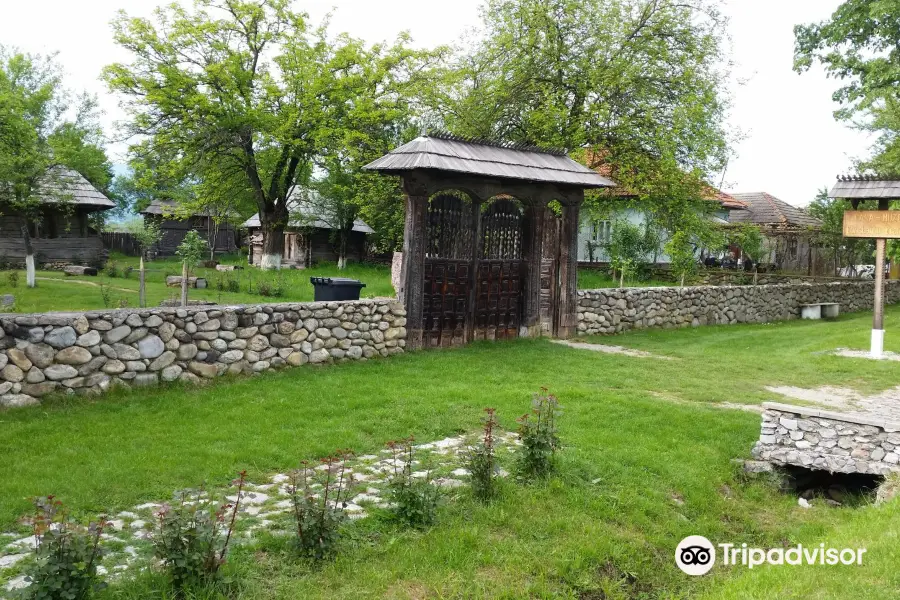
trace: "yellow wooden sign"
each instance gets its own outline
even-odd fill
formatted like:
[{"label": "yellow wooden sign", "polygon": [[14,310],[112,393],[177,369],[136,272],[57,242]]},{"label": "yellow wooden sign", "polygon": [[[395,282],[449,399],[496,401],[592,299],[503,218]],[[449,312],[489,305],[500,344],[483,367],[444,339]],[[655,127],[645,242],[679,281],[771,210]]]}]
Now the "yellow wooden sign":
[{"label": "yellow wooden sign", "polygon": [[869,238],[900,239],[900,211],[880,211],[876,210],[856,211],[850,211],[844,212],[843,225],[843,236],[850,238]]}]

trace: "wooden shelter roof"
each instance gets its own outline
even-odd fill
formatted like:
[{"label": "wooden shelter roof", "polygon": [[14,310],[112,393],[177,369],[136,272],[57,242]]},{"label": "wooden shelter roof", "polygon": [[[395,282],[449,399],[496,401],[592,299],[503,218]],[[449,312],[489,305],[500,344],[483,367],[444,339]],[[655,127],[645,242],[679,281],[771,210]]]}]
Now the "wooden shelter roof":
[{"label": "wooden shelter roof", "polygon": [[74,205],[88,207],[94,210],[105,210],[116,207],[115,203],[98,190],[82,175],[77,171],[61,165],[55,165],[48,170],[47,174],[39,183],[37,194],[43,204],[51,204],[66,203],[70,202]]},{"label": "wooden shelter roof", "polygon": [[841,176],[828,194],[832,198],[857,199],[861,200],[870,199],[900,199],[900,176],[891,178],[870,176]]},{"label": "wooden shelter roof", "polygon": [[822,226],[822,222],[802,209],[791,205],[765,192],[733,194],[734,198],[746,204],[746,210],[733,211],[730,215],[729,222],[734,223],[747,222],[762,226],[793,227],[809,227],[818,228]]},{"label": "wooden shelter roof", "polygon": [[477,140],[469,140],[442,134],[430,134],[421,136],[366,165],[364,169],[396,174],[423,169],[510,180],[557,184],[583,188],[598,188],[615,187],[615,182],[569,158],[564,152],[538,149],[533,147],[514,146]]},{"label": "wooden shelter roof", "polygon": [[[157,199],[151,202],[148,206],[139,212],[139,214],[146,215],[158,215],[171,218],[177,220],[184,219],[188,217],[203,217],[218,216],[209,208],[205,208],[195,211],[189,215],[179,214],[179,204],[174,200],[169,199],[165,200]],[[228,217],[238,217],[237,213],[233,211],[229,211]]]}]

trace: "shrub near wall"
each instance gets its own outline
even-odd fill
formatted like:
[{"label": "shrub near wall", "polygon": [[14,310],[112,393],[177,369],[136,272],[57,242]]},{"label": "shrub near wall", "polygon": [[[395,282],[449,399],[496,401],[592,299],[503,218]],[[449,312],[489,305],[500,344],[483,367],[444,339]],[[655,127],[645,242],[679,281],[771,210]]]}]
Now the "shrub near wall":
[{"label": "shrub near wall", "polygon": [[147,386],[175,380],[197,382],[230,373],[251,373],[279,367],[365,359],[402,352],[406,344],[405,309],[393,299],[378,299],[343,302],[275,304],[220,307],[156,308],[152,309],[99,311],[77,314],[0,315],[0,407],[14,407],[38,404],[40,398],[55,392],[78,393],[101,393],[113,385]]},{"label": "shrub near wall", "polygon": [[[799,318],[801,304],[820,302],[838,302],[842,312],[872,310],[874,294],[874,283],[865,281],[835,283],[740,286],[715,286],[578,290],[577,327],[579,334],[611,334],[639,328],[658,327],[681,327],[719,324],[760,323]],[[886,303],[900,302],[900,281],[888,281],[885,287]]]}]

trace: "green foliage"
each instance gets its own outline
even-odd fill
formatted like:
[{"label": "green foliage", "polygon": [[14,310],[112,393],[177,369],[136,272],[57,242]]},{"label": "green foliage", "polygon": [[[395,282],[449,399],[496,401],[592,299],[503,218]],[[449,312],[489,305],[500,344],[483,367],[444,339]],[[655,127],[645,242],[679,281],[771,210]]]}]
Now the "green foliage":
[{"label": "green foliage", "polygon": [[[856,238],[844,238],[843,233],[843,222],[844,212],[852,209],[850,202],[844,199],[837,199],[829,198],[827,188],[821,188],[808,207],[809,214],[821,220],[823,226],[815,233],[815,239],[825,250],[828,257],[834,261],[835,270],[845,266],[855,265],[870,259],[873,246],[872,240]],[[865,202],[860,205],[860,209],[871,208]],[[893,250],[893,239],[888,242],[888,249]]]},{"label": "green foliage", "polygon": [[190,270],[198,265],[205,255],[208,248],[208,244],[206,240],[201,237],[198,232],[194,230],[188,231],[183,240],[176,250],[176,255],[187,265]]},{"label": "green foliage", "polygon": [[119,278],[121,273],[117,261],[109,261],[106,265],[104,269],[104,274],[111,278]]},{"label": "green foliage", "polygon": [[154,554],[161,562],[174,589],[180,592],[206,587],[220,580],[220,567],[225,563],[242,497],[245,480],[245,472],[241,472],[235,483],[237,488],[236,500],[233,504],[227,503],[215,504],[202,489],[195,493],[182,492],[173,505],[164,505],[157,514],[158,520],[153,536]]},{"label": "green foliage", "polygon": [[218,207],[250,205],[259,212],[267,253],[280,253],[283,232],[288,220],[288,197],[295,186],[308,184],[317,160],[329,173],[334,170],[352,174],[351,190],[339,198],[363,197],[368,184],[355,184],[356,178],[375,181],[357,170],[364,159],[376,156],[396,135],[395,126],[409,109],[408,89],[422,78],[432,54],[408,49],[406,36],[401,36],[394,45],[378,44],[368,47],[363,42],[346,35],[330,36],[326,26],[310,27],[304,14],[294,11],[290,0],[263,0],[259,2],[196,0],[191,10],[174,3],[156,12],[154,19],[130,18],[122,12],[113,24],[116,42],[134,56],[132,63],[109,65],[103,75],[111,90],[123,95],[131,118],[127,132],[144,140],[132,149],[138,179],[133,187],[146,199],[155,185]]},{"label": "green foliage", "polygon": [[112,177],[112,168],[102,148],[103,135],[99,126],[95,100],[88,95],[75,96],[62,86],[62,74],[54,55],[46,56],[25,54],[0,46],[0,167],[0,202],[8,203],[27,218],[34,219],[39,216],[40,196],[49,196],[65,208],[71,203],[71,196],[60,183],[59,171],[53,165],[64,165],[77,170],[101,191],[108,193]]},{"label": "green foliage", "polygon": [[432,472],[428,470],[425,477],[413,477],[414,449],[414,437],[398,441],[391,441],[386,444],[392,455],[393,474],[389,483],[393,514],[400,521],[411,527],[422,528],[432,525],[437,520],[437,509],[441,494],[439,488],[432,482]]},{"label": "green foliage", "polygon": [[19,280],[19,272],[14,270],[7,273],[7,281],[8,285],[12,288],[17,288]]},{"label": "green foliage", "polygon": [[283,277],[278,277],[271,280],[260,280],[257,286],[257,292],[260,296],[269,297],[282,297],[285,293],[285,283]]},{"label": "green foliage", "polygon": [[[301,469],[293,473],[289,490],[295,523],[296,547],[301,556],[315,560],[321,560],[332,557],[336,554],[340,536],[340,528],[346,518],[344,511],[346,504],[345,495],[352,484],[352,475],[349,471],[346,462],[353,455],[352,451],[343,450],[322,459],[321,464],[324,468],[318,471],[310,466],[306,460],[301,463]],[[313,489],[314,484],[318,484],[317,489]]]},{"label": "green foliage", "polygon": [[694,247],[690,239],[690,234],[685,231],[676,231],[669,239],[665,245],[664,249],[670,260],[670,267],[673,274],[680,279],[681,286],[683,286],[686,278],[693,275],[697,272],[698,265]]},{"label": "green foliage", "polygon": [[518,419],[519,427],[519,434],[522,445],[517,462],[517,475],[524,481],[531,481],[546,478],[556,470],[556,453],[560,447],[557,426],[557,420],[561,414],[560,406],[556,397],[547,393],[547,388],[541,388],[541,391],[533,395],[531,411]]},{"label": "green foliage", "polygon": [[102,520],[84,527],[71,518],[60,501],[51,496],[34,499],[35,514],[30,520],[37,544],[35,564],[26,573],[32,585],[24,590],[23,597],[36,600],[85,600],[105,586],[96,570],[103,555],[100,540],[106,523]]},{"label": "green foliage", "polygon": [[472,493],[477,500],[486,504],[491,502],[496,495],[497,491],[495,472],[496,468],[495,445],[494,431],[497,427],[496,410],[492,408],[485,408],[486,416],[483,421],[483,435],[479,444],[469,450],[467,458],[467,466],[470,473]]},{"label": "green foliage", "polygon": [[615,221],[613,225],[610,240],[606,247],[612,269],[619,273],[620,283],[635,276],[641,267],[647,260],[647,256],[658,248],[659,240],[652,227],[648,226],[644,229],[623,218]]},{"label": "green foliage", "polygon": [[896,26],[900,19],[900,0],[845,0],[829,18],[823,22],[795,26],[795,71],[805,72],[815,64],[821,64],[828,75],[841,80],[843,84],[832,97],[843,106],[834,114],[837,119],[849,121],[879,134],[875,154],[870,160],[859,165],[861,169],[870,169],[887,174],[900,173],[900,103],[896,91],[900,83],[900,29]]},{"label": "green foliage", "polygon": [[162,239],[163,235],[159,222],[155,220],[145,219],[141,222],[134,220],[128,224],[127,230],[137,242],[140,247],[142,252],[145,252],[156,244]]},{"label": "green foliage", "polygon": [[760,228],[750,223],[739,223],[729,228],[726,235],[728,244],[739,247],[743,253],[756,263],[758,263],[762,256],[764,240]]}]

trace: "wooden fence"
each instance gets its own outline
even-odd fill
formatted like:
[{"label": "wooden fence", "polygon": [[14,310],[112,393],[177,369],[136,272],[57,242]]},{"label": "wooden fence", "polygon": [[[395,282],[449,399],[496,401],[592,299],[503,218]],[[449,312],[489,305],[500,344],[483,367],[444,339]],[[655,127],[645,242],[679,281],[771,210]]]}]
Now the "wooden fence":
[{"label": "wooden fence", "polygon": [[125,232],[103,232],[101,235],[104,247],[108,250],[122,253],[128,256],[140,256],[140,247],[137,241],[131,233]]}]

